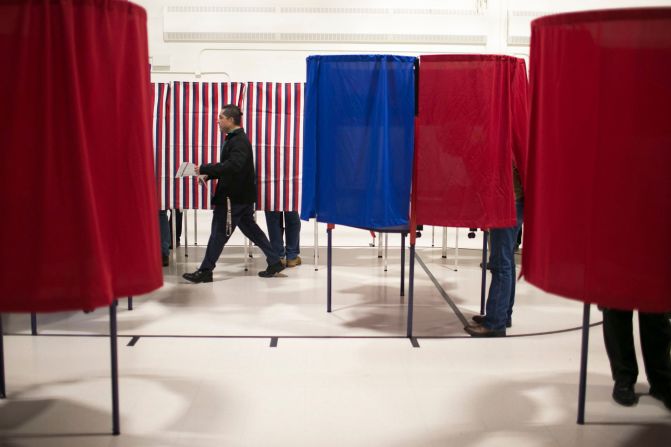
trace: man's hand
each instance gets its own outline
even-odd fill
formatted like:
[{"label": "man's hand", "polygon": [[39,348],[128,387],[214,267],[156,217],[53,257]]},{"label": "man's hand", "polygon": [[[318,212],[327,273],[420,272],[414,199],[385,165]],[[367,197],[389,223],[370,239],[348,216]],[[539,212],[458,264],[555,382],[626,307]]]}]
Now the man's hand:
[{"label": "man's hand", "polygon": [[196,175],[200,175],[200,166],[198,165],[196,165],[194,169],[196,174]]}]

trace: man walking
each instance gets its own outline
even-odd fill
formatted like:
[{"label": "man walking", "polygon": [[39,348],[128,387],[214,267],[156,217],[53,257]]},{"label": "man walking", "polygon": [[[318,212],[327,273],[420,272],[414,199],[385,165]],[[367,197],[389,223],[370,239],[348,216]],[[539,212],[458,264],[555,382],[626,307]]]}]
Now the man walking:
[{"label": "man walking", "polygon": [[196,167],[196,174],[207,175],[208,180],[218,179],[215,195],[212,200],[214,209],[211,232],[204,259],[199,269],[192,273],[187,273],[182,276],[189,281],[196,283],[205,282],[212,282],[212,272],[223,249],[236,227],[240,228],[244,235],[259,247],[265,253],[268,266],[266,270],[259,272],[259,277],[271,278],[284,269],[279,257],[274,251],[268,239],[253,219],[256,197],[255,174],[251,144],[241,126],[242,113],[239,107],[232,104],[224,105],[219,115],[219,126],[221,131],[226,133],[225,142],[221,150],[220,162],[207,164]]}]

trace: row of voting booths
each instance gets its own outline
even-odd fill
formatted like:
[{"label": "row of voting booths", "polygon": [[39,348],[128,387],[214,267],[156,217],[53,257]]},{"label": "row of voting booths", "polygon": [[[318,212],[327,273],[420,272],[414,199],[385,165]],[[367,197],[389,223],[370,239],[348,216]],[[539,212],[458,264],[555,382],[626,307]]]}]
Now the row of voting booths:
[{"label": "row of voting booths", "polygon": [[346,56],[312,56],[307,59],[302,219],[314,218],[329,225],[328,287],[327,310],[331,312],[331,250],[333,225],[344,225],[382,232],[394,232],[410,235],[410,266],[407,335],[412,338],[413,279],[416,230],[418,225],[429,225],[488,229],[514,226],[516,221],[513,185],[513,160],[522,172],[526,161],[526,140],[528,117],[527,77],[524,60],[508,56],[486,55],[433,55],[414,57],[383,55],[350,55]]},{"label": "row of voting booths", "polygon": [[[150,88],[146,11],[132,3],[118,0],[1,2],[0,17],[23,17],[22,22],[0,22],[0,53],[15,69],[0,71],[0,122],[9,123],[0,134],[0,198],[3,210],[25,210],[0,219],[0,313],[74,311],[110,307],[113,433],[120,434],[116,337],[116,299],[151,292],[162,285],[156,211],[162,208],[209,208],[207,193],[190,180],[172,178],[180,161],[216,161],[221,137],[215,127],[219,105],[246,99],[246,128],[255,147],[260,206],[264,209],[301,210],[303,217],[338,225],[409,234],[412,259],[417,224],[487,228],[514,224],[512,162],[520,168],[526,192],[524,277],[543,290],[585,302],[579,422],[583,423],[589,314],[589,304],[653,312],[671,311],[671,296],[664,284],[671,260],[671,175],[671,7],[560,14],[534,20],[532,29],[529,85],[522,60],[510,56],[450,55],[411,57],[386,55],[314,56],[307,59],[307,85],[262,83],[174,83]],[[0,398],[5,396],[3,339],[0,319]],[[630,248],[621,251],[617,241],[626,238]],[[412,315],[409,311],[408,335],[412,335]],[[643,229],[654,229],[654,240]]]}]

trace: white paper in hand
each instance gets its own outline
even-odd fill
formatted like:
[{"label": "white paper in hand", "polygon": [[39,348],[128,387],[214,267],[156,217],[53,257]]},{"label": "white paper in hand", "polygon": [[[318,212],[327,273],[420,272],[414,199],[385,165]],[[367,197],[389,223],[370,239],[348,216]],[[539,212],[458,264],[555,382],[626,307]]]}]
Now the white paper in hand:
[{"label": "white paper in hand", "polygon": [[183,162],[179,167],[176,176],[177,177],[195,176],[197,175],[195,169],[196,165],[192,163],[188,162]]}]

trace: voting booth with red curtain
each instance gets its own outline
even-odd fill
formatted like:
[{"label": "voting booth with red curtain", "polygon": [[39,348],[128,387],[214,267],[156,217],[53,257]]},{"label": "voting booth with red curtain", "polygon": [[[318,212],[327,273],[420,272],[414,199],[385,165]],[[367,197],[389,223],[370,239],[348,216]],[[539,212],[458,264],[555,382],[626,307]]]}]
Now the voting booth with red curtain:
[{"label": "voting booth with red curtain", "polygon": [[671,296],[667,277],[671,269],[671,108],[671,8],[655,9],[650,8],[561,14],[538,19],[532,23],[531,54],[531,108],[529,160],[527,171],[523,273],[527,281],[551,293],[617,309],[659,312],[671,310]]},{"label": "voting booth with red curtain", "polygon": [[26,2],[13,1],[0,3],[0,56],[13,68],[0,71],[0,120],[3,124],[0,141],[0,208],[13,211],[0,221],[0,245],[6,254],[0,261],[0,312],[40,312],[89,309],[108,305],[117,297],[147,293],[161,286],[162,280],[156,218],[156,200],[152,155],[149,69],[145,10],[129,2],[106,0],[79,0],[73,1]]},{"label": "voting booth with red curtain", "polygon": [[[4,248],[0,261],[0,312],[49,312],[71,310],[89,310],[109,305],[110,323],[113,434],[120,434],[115,298],[147,293],[162,285],[155,181],[152,151],[151,96],[148,61],[147,18],[145,10],[127,1],[115,0],[83,0],[13,1],[0,2],[0,57],[7,68],[0,71],[0,123],[0,208],[12,212],[0,219],[0,245]],[[5,397],[3,339],[0,319],[0,397]]]},{"label": "voting booth with red curtain", "polygon": [[526,158],[527,106],[527,80],[524,60],[508,56],[494,55],[431,55],[420,57],[419,94],[418,116],[416,120],[413,204],[417,224],[488,229],[515,226],[516,221],[512,173],[513,159],[522,174]]}]

